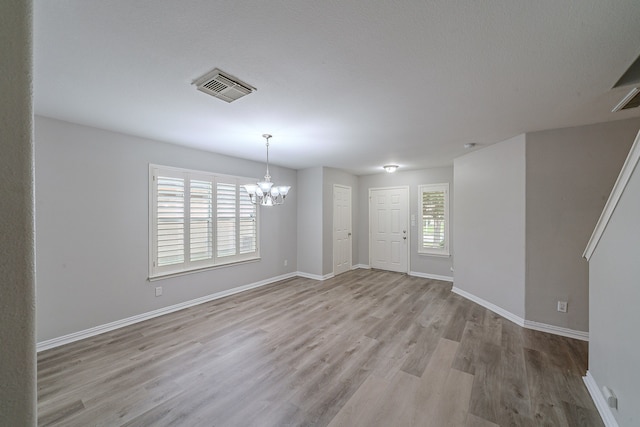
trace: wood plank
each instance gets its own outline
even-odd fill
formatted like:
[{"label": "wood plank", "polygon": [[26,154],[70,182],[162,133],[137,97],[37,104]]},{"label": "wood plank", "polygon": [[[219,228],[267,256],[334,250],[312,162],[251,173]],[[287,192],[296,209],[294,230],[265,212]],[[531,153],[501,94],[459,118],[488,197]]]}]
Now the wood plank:
[{"label": "wood plank", "polygon": [[453,368],[473,375],[475,373],[476,359],[479,357],[475,354],[479,350],[483,340],[483,335],[484,331],[483,326],[471,321],[467,321],[465,325],[457,352],[452,365]]},{"label": "wood plank", "polygon": [[501,395],[501,347],[488,343],[482,343],[478,350],[472,394],[472,396],[469,406],[469,412],[482,418],[493,422],[498,423],[501,407],[501,403],[499,398]]},{"label": "wood plank", "polygon": [[384,399],[375,407],[368,407],[370,415],[363,420],[357,423],[357,425],[366,426],[378,426],[382,427],[386,426],[409,427],[413,425],[413,412],[415,408],[412,398],[415,394],[420,384],[420,379],[414,376],[398,370],[395,375],[389,382],[389,384],[385,389]]},{"label": "wood plank", "polygon": [[442,338],[439,340],[435,351],[421,378],[420,386],[415,393],[414,400],[414,412],[413,421],[414,425],[419,425],[427,423],[442,401],[443,391],[459,344],[457,342]]},{"label": "wood plank", "polygon": [[438,402],[433,411],[428,419],[428,426],[437,427],[446,425],[457,426],[462,426],[466,422],[474,377],[473,375],[454,369],[450,369],[442,391],[439,397]]},{"label": "wood plank", "polygon": [[390,382],[386,380],[370,375],[363,383],[349,400],[345,404],[327,426],[332,427],[367,427],[373,425],[375,412],[370,409],[375,408],[379,408],[386,399]]},{"label": "wood plank", "polygon": [[524,420],[530,424],[532,421],[531,404],[523,348],[523,339],[520,327],[509,321],[505,321],[502,325],[501,330],[501,382],[502,384],[500,398],[502,409],[498,416],[500,423],[504,425],[508,425],[519,424],[526,425]]}]

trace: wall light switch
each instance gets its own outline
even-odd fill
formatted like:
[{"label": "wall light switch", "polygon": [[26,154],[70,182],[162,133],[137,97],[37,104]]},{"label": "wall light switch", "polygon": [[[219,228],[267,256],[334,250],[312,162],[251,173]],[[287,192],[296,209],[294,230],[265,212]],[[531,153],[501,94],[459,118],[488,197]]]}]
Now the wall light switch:
[{"label": "wall light switch", "polygon": [[162,287],[155,287],[155,295],[156,297],[161,296],[163,291]]}]

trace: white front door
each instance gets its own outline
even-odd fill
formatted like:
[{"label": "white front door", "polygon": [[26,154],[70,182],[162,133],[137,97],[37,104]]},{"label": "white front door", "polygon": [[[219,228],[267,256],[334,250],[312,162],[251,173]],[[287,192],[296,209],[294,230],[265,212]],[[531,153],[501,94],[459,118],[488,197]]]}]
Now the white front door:
[{"label": "white front door", "polygon": [[369,210],[370,216],[370,267],[399,272],[408,272],[409,237],[408,232],[408,187],[396,187],[393,188],[370,189],[370,206]]},{"label": "white front door", "polygon": [[351,213],[351,188],[349,187],[334,185],[333,192],[334,207],[333,220],[333,249],[333,260],[334,276],[350,270],[352,263],[352,236]]}]

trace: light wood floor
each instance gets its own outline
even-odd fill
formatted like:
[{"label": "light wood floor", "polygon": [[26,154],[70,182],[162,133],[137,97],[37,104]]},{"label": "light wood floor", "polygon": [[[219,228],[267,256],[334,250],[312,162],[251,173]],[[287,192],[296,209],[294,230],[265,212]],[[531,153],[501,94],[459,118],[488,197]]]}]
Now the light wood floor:
[{"label": "light wood floor", "polygon": [[587,343],[524,329],[453,293],[448,283],[380,271],[356,270],[324,282],[296,278],[221,299],[38,354],[38,401],[39,425],[74,426],[432,426],[603,426],[581,378],[587,367]]}]

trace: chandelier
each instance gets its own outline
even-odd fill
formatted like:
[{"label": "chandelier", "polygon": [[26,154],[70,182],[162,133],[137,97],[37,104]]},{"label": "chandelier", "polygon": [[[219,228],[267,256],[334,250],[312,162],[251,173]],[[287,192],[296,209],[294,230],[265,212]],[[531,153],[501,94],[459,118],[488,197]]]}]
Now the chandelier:
[{"label": "chandelier", "polygon": [[285,198],[291,187],[289,186],[274,186],[269,173],[269,139],[273,136],[269,134],[265,134],[261,135],[266,139],[267,156],[266,169],[266,173],[263,181],[260,181],[255,184],[247,184],[243,186],[249,195],[250,199],[253,204],[259,204],[263,206],[270,206],[283,204]]}]

